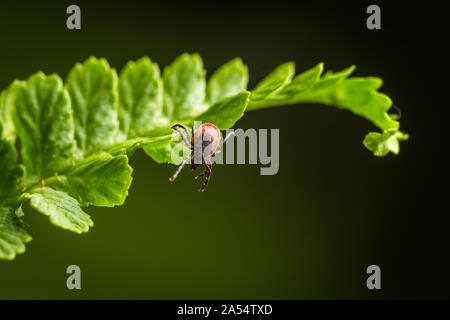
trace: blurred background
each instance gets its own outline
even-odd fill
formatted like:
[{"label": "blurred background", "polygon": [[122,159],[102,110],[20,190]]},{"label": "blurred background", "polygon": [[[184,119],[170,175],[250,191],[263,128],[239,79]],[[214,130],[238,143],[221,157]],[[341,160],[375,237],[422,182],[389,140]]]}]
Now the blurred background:
[{"label": "blurred background", "polygon": [[[382,29],[373,31],[366,29],[366,8],[372,2],[318,2],[276,3],[217,1],[187,1],[183,3],[126,0],[122,1],[59,1],[45,3],[2,1],[0,8],[0,89],[4,89],[15,79],[25,79],[34,72],[57,73],[65,78],[72,65],[91,56],[104,57],[119,71],[129,61],[148,55],[163,68],[182,52],[200,52],[209,75],[222,64],[237,56],[243,59],[250,71],[250,88],[281,62],[295,61],[298,73],[323,61],[326,69],[339,70],[356,63],[355,76],[377,76],[385,80],[381,92],[388,94],[402,111],[401,129],[410,134],[410,140],[402,143],[400,155],[376,158],[361,145],[365,134],[375,129],[371,123],[348,112],[320,105],[306,104],[247,113],[235,126],[242,128],[280,128],[280,170],[276,176],[260,176],[259,165],[216,165],[209,188],[203,194],[197,193],[199,183],[187,169],[174,184],[167,181],[175,166],[156,164],[140,150],[132,159],[134,180],[125,205],[115,208],[86,208],[96,224],[88,234],[78,235],[53,227],[46,217],[26,208],[26,218],[33,241],[27,245],[27,252],[12,262],[0,261],[0,299],[349,299],[449,298],[449,233],[447,171],[443,169],[448,161],[443,151],[448,147],[446,118],[449,100],[441,97],[446,83],[439,78],[446,51],[435,49],[444,40],[440,34],[441,8],[432,4],[424,9],[402,2],[381,5]],[[66,9],[71,3],[81,6],[82,30],[71,31],[66,28]],[[66,287],[66,267],[72,264],[81,266],[82,290],[69,291]],[[366,289],[366,267],[372,264],[381,266],[381,290]]]}]

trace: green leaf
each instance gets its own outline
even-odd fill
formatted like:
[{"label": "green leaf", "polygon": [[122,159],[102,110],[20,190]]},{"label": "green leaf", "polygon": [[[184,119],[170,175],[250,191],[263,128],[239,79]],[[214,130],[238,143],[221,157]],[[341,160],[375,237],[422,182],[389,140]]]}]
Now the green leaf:
[{"label": "green leaf", "polygon": [[288,98],[298,93],[306,90],[313,87],[319,80],[322,73],[324,67],[323,63],[319,63],[314,67],[302,73],[294,78],[290,83],[283,87],[282,92],[280,92],[280,96],[283,97]]},{"label": "green leaf", "polygon": [[375,156],[384,156],[391,152],[394,154],[399,154],[399,140],[407,140],[410,136],[401,132],[395,129],[387,129],[382,133],[372,132],[367,134],[363,142],[364,146],[373,152]]},{"label": "green leaf", "polygon": [[206,96],[207,103],[211,105],[223,99],[239,93],[247,88],[248,78],[248,69],[246,65],[245,66],[240,58],[236,58],[221,66],[211,77],[208,82]]},{"label": "green leaf", "polygon": [[295,73],[295,64],[292,62],[287,62],[276,67],[274,71],[273,71],[257,84],[251,94],[251,100],[254,102],[263,99],[269,95],[275,92],[291,81]]},{"label": "green leaf", "polygon": [[[280,65],[257,84],[252,92],[245,91],[248,80],[248,68],[237,58],[221,66],[206,83],[202,60],[198,54],[183,54],[165,69],[161,79],[158,66],[146,57],[127,64],[118,78],[116,73],[105,60],[92,57],[74,67],[69,74],[65,88],[57,75],[46,76],[42,73],[35,74],[26,81],[16,81],[0,94],[0,259],[11,259],[25,250],[24,243],[32,238],[24,231],[21,219],[24,214],[21,205],[28,198],[32,207],[49,217],[53,224],[78,233],[85,232],[93,225],[92,220],[80,207],[89,205],[112,206],[123,204],[132,180],[132,170],[127,159],[140,147],[157,162],[178,164],[192,153],[183,143],[180,136],[169,127],[177,122],[189,128],[198,120],[215,124],[221,131],[230,128],[243,116],[245,111],[301,103],[320,103],[348,110],[367,119],[381,129],[381,133],[368,133],[363,144],[377,156],[399,152],[399,141],[408,139],[408,135],[399,131],[398,116],[389,112],[392,103],[388,96],[377,92],[383,81],[374,77],[350,78],[354,65],[339,72],[323,72],[323,63],[319,64],[295,77],[295,65],[291,62]],[[14,148],[20,145],[20,157]]]},{"label": "green leaf", "polygon": [[[388,113],[392,103],[389,97],[377,91],[382,86],[382,80],[375,77],[357,78],[359,77],[348,78],[355,68],[354,65],[337,73],[328,72],[320,79],[323,68],[323,64],[318,64],[317,66],[301,74],[293,79],[290,83],[286,84],[280,89],[260,100],[250,101],[247,110],[256,110],[268,107],[278,106],[302,103],[319,103],[345,109],[370,121],[383,131],[390,129],[398,130],[400,124],[392,118]],[[390,141],[395,140],[398,148],[398,140],[392,139]],[[383,155],[387,153],[382,151]]]},{"label": "green leaf", "polygon": [[20,254],[25,252],[25,244],[32,240],[31,236],[24,230],[24,225],[21,219],[14,214],[15,210],[12,208],[0,208],[0,259],[13,260],[16,256],[16,254]]},{"label": "green leaf", "polygon": [[327,105],[336,106],[350,111],[357,115],[362,116],[373,123],[378,127],[383,130],[392,128],[397,129],[399,125],[397,121],[392,120],[389,116],[387,112],[391,106],[392,101],[385,95],[376,91],[382,84],[382,80],[378,78],[369,77],[367,78],[350,78],[346,79],[340,78],[334,78],[321,81],[311,89],[301,93],[295,97],[295,101],[300,102],[309,102],[322,103]]},{"label": "green leaf", "polygon": [[[23,168],[16,163],[17,159],[16,151],[13,145],[8,141],[3,140],[0,138],[0,204],[18,190],[20,186],[20,181],[24,173]],[[0,123],[0,137],[2,136],[2,126]]]},{"label": "green leaf", "polygon": [[3,127],[3,132],[0,137],[13,143],[15,142],[16,138],[14,125],[12,117],[12,110],[13,108],[12,97],[8,89],[1,92],[0,97],[0,123]]},{"label": "green leaf", "polygon": [[[169,139],[162,140],[157,143],[145,145],[143,149],[155,162],[160,163],[168,163],[178,165],[189,155],[191,151],[183,144],[180,136],[175,132],[173,132]],[[189,133],[191,131],[188,129]]]},{"label": "green leaf", "polygon": [[[253,93],[252,96],[252,100],[248,106],[249,110],[254,110],[279,105],[284,105],[290,103],[295,103],[295,97],[299,94],[313,87],[318,82],[323,71],[323,63],[319,63],[314,67],[304,72],[297,76],[291,81],[292,74],[286,71],[284,75],[286,77],[280,79],[279,84],[284,79],[281,89],[276,90],[270,94],[266,95],[264,99],[260,99],[258,92],[261,89],[256,88],[256,100],[253,99]],[[274,72],[278,74],[277,68]],[[276,78],[270,74],[269,77]]]},{"label": "green leaf", "polygon": [[120,106],[119,110],[120,130],[122,135],[126,138],[130,138],[141,137],[158,127],[168,126],[168,120],[162,116],[163,98],[163,88],[158,65],[152,62],[147,56],[135,62],[130,61],[122,71],[119,78],[119,90]]},{"label": "green leaf", "polygon": [[321,79],[322,80],[324,80],[336,78],[342,78],[344,79],[351,75],[356,68],[355,64],[351,66],[338,72],[333,72],[329,70],[325,73]]},{"label": "green leaf", "polygon": [[91,57],[82,64],[76,64],[70,72],[68,76],[66,85],[71,97],[74,114],[75,132],[75,136],[80,155],[87,154],[103,149],[112,145],[116,140],[118,132],[119,123],[118,118],[117,75],[115,70],[111,68],[105,59],[98,59]]},{"label": "green leaf", "polygon": [[31,206],[42,214],[49,216],[51,223],[59,227],[77,233],[87,232],[93,225],[93,223],[89,215],[83,212],[76,200],[64,192],[54,190],[46,187],[42,187],[31,191],[29,196]]},{"label": "green leaf", "polygon": [[243,115],[249,101],[250,94],[251,93],[247,91],[243,91],[233,96],[225,99],[218,102],[213,105],[205,112],[197,117],[197,120],[201,120],[203,123],[212,123],[216,125],[220,130],[224,130],[232,127]]},{"label": "green leaf", "polygon": [[277,92],[261,102],[249,103],[248,110],[254,110],[270,106],[277,106],[307,102],[314,103],[321,103],[346,109],[369,120],[383,130],[391,128],[398,128],[398,122],[391,119],[387,113],[392,103],[389,97],[377,91],[382,84],[381,79],[373,77],[361,78],[347,78],[354,69],[354,66],[337,73],[327,73],[322,79],[318,80],[323,68],[321,63],[314,68],[307,71],[298,76],[290,83]]},{"label": "green leaf", "polygon": [[171,138],[171,134],[168,135],[157,135],[153,137],[142,137],[131,139],[121,143],[116,144],[112,147],[106,151],[112,155],[125,154],[130,156],[138,149],[144,147],[157,147],[167,143]]},{"label": "green leaf", "polygon": [[205,77],[205,72],[201,58],[198,54],[182,54],[169,66],[165,68],[163,73],[164,93],[164,105],[163,114],[171,120],[175,121],[190,118],[197,115],[206,110],[205,97],[205,88],[206,84]]},{"label": "green leaf", "polygon": [[14,101],[13,117],[17,135],[20,139],[22,147],[21,152],[22,159],[26,169],[27,176],[46,177],[62,170],[69,165],[74,155],[75,145],[72,112],[69,96],[63,88],[62,80],[56,75],[46,76],[40,72],[31,76],[26,82],[20,81],[15,81],[10,88]]},{"label": "green leaf", "polygon": [[81,206],[93,205],[98,206],[110,207],[123,204],[127,195],[132,179],[131,175],[132,169],[128,164],[128,159],[126,155],[120,155],[114,157],[107,153],[101,153],[93,156],[82,161],[64,173],[64,175],[54,177],[46,181],[46,185],[54,189],[68,193],[72,197],[77,199]]}]

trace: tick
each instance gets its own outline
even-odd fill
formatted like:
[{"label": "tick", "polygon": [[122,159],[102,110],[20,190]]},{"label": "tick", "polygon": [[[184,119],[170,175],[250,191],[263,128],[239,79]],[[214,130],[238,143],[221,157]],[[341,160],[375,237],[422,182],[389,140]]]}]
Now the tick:
[{"label": "tick", "polygon": [[203,164],[205,169],[204,172],[196,176],[195,180],[201,177],[205,177],[204,183],[198,191],[203,192],[207,186],[210,180],[212,169],[212,157],[219,152],[218,150],[233,133],[232,132],[227,135],[225,139],[223,139],[220,131],[214,124],[208,123],[203,124],[194,131],[193,127],[190,135],[187,128],[180,124],[174,124],[171,128],[177,131],[182,138],[184,144],[190,149],[191,153],[189,156],[184,159],[174,174],[169,180],[173,182],[181,171],[190,158],[191,162],[191,168],[194,172],[199,166]]}]

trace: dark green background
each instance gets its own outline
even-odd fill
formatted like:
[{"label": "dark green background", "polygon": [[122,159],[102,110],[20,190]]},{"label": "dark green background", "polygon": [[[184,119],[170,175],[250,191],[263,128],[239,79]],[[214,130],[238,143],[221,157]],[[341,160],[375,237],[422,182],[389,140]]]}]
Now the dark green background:
[{"label": "dark green background", "polygon": [[[295,61],[299,72],[324,60],[328,69],[337,70],[357,64],[356,76],[377,75],[386,81],[381,91],[390,95],[403,112],[402,129],[411,135],[410,141],[402,143],[400,155],[375,158],[361,144],[366,133],[374,129],[370,123],[347,112],[319,105],[301,105],[249,113],[236,124],[241,128],[280,128],[280,170],[276,176],[260,176],[257,165],[215,166],[211,184],[203,195],[197,192],[198,183],[187,169],[173,185],[167,181],[176,167],[156,164],[141,151],[131,159],[134,180],[125,205],[115,208],[87,208],[96,225],[88,234],[79,236],[55,227],[46,218],[27,208],[26,219],[34,239],[27,247],[27,252],[12,262],[0,262],[0,299],[39,298],[203,299],[424,298],[448,298],[448,220],[445,205],[448,191],[438,183],[446,180],[446,172],[440,167],[448,162],[442,153],[448,146],[445,120],[448,101],[440,98],[445,89],[438,76],[441,51],[434,48],[439,42],[439,7],[415,8],[412,4],[382,5],[382,30],[370,31],[365,28],[365,9],[369,3],[291,4],[277,1],[271,4],[200,1],[187,1],[183,4],[129,1],[100,2],[59,1],[54,3],[35,3],[2,2],[0,12],[0,88],[6,88],[15,78],[24,79],[36,71],[55,72],[65,77],[73,64],[93,55],[106,58],[118,71],[130,60],[148,55],[163,68],[182,52],[200,52],[209,75],[221,64],[237,56],[242,57],[250,71],[250,87],[281,62]],[[380,265],[382,272],[382,291],[368,291],[365,285],[366,267],[372,264]],[[82,31],[66,30],[66,6],[79,3],[82,11]],[[78,264],[82,271],[82,291],[69,291],[66,287],[66,266]]]}]

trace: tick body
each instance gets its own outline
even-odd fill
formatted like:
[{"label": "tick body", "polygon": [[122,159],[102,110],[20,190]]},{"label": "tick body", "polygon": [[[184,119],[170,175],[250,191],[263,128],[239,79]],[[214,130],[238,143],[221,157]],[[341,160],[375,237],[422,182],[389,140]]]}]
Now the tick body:
[{"label": "tick body", "polygon": [[194,132],[193,137],[194,163],[199,164],[205,160],[212,157],[216,152],[221,140],[221,134],[219,129],[213,124],[207,123],[208,124],[203,124]]},{"label": "tick body", "polygon": [[191,168],[194,172],[199,166],[203,164],[205,168],[204,172],[195,177],[196,180],[201,177],[205,177],[204,183],[198,191],[203,192],[207,186],[211,177],[212,167],[212,163],[211,159],[215,154],[220,146],[227,140],[229,136],[222,140],[220,130],[213,124],[209,123],[205,123],[195,130],[195,132],[193,127],[190,135],[189,132],[182,124],[174,124],[171,128],[177,131],[183,139],[183,143],[191,150],[190,156],[184,159],[173,176],[168,180],[174,181],[190,158],[191,162]]}]

